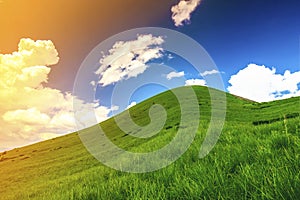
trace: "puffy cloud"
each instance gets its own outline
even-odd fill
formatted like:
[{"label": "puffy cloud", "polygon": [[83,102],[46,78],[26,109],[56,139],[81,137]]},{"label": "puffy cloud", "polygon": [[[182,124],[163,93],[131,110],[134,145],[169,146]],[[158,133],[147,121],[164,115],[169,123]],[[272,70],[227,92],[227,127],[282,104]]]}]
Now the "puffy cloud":
[{"label": "puffy cloud", "polygon": [[134,101],[132,102],[128,105],[126,109],[128,109],[136,105],[137,103]]},{"label": "puffy cloud", "polygon": [[204,71],[204,72],[199,74],[203,77],[204,77],[204,76],[216,74],[220,73],[222,73],[214,69],[209,71]]},{"label": "puffy cloud", "polygon": [[113,106],[110,108],[105,107],[100,105],[99,102],[89,103],[84,103],[82,100],[78,99],[73,100],[75,101],[74,105],[76,105],[76,109],[75,114],[77,118],[77,128],[80,129],[86,128],[96,123],[98,123],[107,119],[110,113],[119,109],[119,107],[117,106]]},{"label": "puffy cloud", "polygon": [[45,66],[53,65],[57,63],[59,59],[58,54],[52,42],[48,40],[46,41],[42,41],[40,40],[34,41],[30,39],[21,39],[18,47],[18,51],[11,54],[0,54],[0,87],[4,88],[8,88],[21,86],[26,87],[37,87],[43,82],[47,82],[48,75],[50,71],[50,68]]},{"label": "puffy cloud", "polygon": [[95,87],[96,85],[96,81],[91,81],[90,84]]},{"label": "puffy cloud", "polygon": [[[8,54],[0,54],[0,151],[2,150],[24,145],[68,133],[77,130],[74,118],[73,107],[73,99],[81,103],[82,107],[94,109],[98,119],[103,120],[113,108],[102,107],[98,104],[92,103],[87,103],[75,97],[69,93],[65,93],[56,89],[43,86],[43,83],[47,82],[49,73],[52,71],[49,66],[54,65],[59,61],[58,53],[52,41],[48,40],[40,40],[34,41],[30,39],[21,39],[18,46],[18,51]],[[87,120],[83,127],[91,126]]]},{"label": "puffy cloud", "polygon": [[148,68],[147,64],[150,60],[162,57],[162,49],[160,46],[164,41],[162,37],[157,37],[150,35],[138,35],[137,40],[127,41],[120,41],[116,42],[110,50],[108,55],[104,55],[100,62],[101,66],[96,72],[96,74],[100,75],[100,79],[98,83],[105,86],[115,83],[119,81],[124,80],[135,77],[144,72]]},{"label": "puffy cloud", "polygon": [[110,112],[119,110],[119,106],[115,106],[114,104],[111,108],[108,108],[104,106],[100,106],[98,103],[94,108],[95,115],[97,120],[97,122],[99,122],[103,121],[107,119]]},{"label": "puffy cloud", "polygon": [[49,123],[50,119],[50,117],[46,114],[42,113],[38,110],[35,108],[30,108],[26,110],[20,110],[8,111],[2,116],[4,120],[5,121],[15,123],[21,123],[30,125],[33,124],[45,124]]},{"label": "puffy cloud", "polygon": [[206,86],[206,81],[202,79],[189,79],[185,81],[185,86],[198,85],[202,86]]},{"label": "puffy cloud", "polygon": [[49,123],[48,127],[53,129],[54,128],[64,130],[73,130],[74,128],[74,122],[75,124],[74,117],[73,112],[72,112],[69,110],[61,110],[61,111],[54,114],[50,122]]},{"label": "puffy cloud", "polygon": [[200,4],[201,0],[181,0],[179,3],[171,8],[172,16],[172,18],[175,24],[175,26],[179,26],[183,25],[183,22],[188,21],[190,21],[191,14],[196,8],[199,4]]},{"label": "puffy cloud", "polygon": [[25,86],[25,84],[29,87],[37,87],[39,86],[41,82],[47,82],[47,78],[50,71],[50,68],[49,68],[45,66],[32,66],[34,67],[29,67],[22,69],[22,73],[16,76],[16,80],[15,84],[18,86]]},{"label": "puffy cloud", "polygon": [[300,71],[292,73],[287,69],[284,74],[277,74],[275,68],[271,69],[267,67],[254,64],[249,64],[247,67],[241,70],[236,74],[231,76],[229,83],[232,85],[227,88],[230,93],[259,102],[265,102],[280,99],[288,98],[294,96],[300,96],[300,91],[298,85],[300,82]]},{"label": "puffy cloud", "polygon": [[169,80],[174,79],[172,78],[183,77],[185,75],[184,71],[178,72],[173,72],[175,71],[171,72],[170,73],[166,75],[166,78]]}]

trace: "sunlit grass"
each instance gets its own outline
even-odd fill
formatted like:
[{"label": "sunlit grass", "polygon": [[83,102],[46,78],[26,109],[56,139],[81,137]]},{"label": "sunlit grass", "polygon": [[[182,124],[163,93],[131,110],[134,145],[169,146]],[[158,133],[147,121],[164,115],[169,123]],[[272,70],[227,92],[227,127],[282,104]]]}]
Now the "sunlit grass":
[{"label": "sunlit grass", "polygon": [[[199,160],[199,150],[209,124],[210,114],[209,94],[204,87],[194,87],[199,99],[201,119],[198,131],[195,140],[187,151],[174,163],[157,171],[141,174],[135,174],[117,171],[101,164],[87,152],[76,133],[17,149],[1,154],[0,159],[0,199],[159,199],[297,199],[300,195],[300,137],[299,98],[295,98],[267,103],[260,104],[227,95],[227,114],[225,126],[216,146],[205,158]],[[142,125],[147,123],[147,111],[154,101],[163,104],[168,110],[168,120],[163,130],[154,138],[138,140],[130,136],[121,137],[125,134],[115,127],[113,119],[104,122],[101,126],[108,131],[107,135],[117,145],[130,151],[139,152],[145,152],[158,149],[165,145],[173,138],[176,133],[179,118],[177,101],[168,91],[134,107],[129,111],[135,116],[134,120]],[[265,122],[257,126],[252,122]]]}]

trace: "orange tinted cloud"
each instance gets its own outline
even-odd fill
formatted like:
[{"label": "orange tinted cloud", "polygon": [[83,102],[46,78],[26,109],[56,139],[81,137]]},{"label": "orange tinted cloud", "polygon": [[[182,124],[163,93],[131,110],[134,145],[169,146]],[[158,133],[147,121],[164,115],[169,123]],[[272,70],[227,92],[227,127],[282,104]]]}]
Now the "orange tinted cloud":
[{"label": "orange tinted cloud", "polygon": [[0,4],[0,53],[8,53],[16,51],[16,45],[20,39],[29,37],[36,40],[40,39],[47,40],[49,39],[54,42],[60,55],[60,62],[52,70],[47,85],[67,91],[71,91],[73,86],[73,82],[78,68],[83,60],[87,55],[98,43],[119,32],[138,27],[151,26],[159,26],[162,19],[170,19],[170,14],[168,10],[174,2],[173,0],[165,0],[161,2],[150,0],[128,0],[124,1],[120,0],[55,0],[48,1],[32,0],[8,0]]},{"label": "orange tinted cloud", "polygon": [[85,111],[91,108],[95,109],[96,116],[99,122],[106,119],[111,109],[101,106],[97,103],[87,103],[73,96],[69,93],[63,93],[62,91],[52,88],[43,86],[43,83],[47,82],[49,73],[52,71],[49,66],[57,64],[59,60],[58,53],[52,41],[48,40],[40,40],[36,41],[28,39],[21,39],[18,46],[18,51],[8,54],[0,54],[0,150],[28,144],[52,137],[71,132],[76,130],[76,126],[73,111],[73,103],[74,99],[81,107],[80,110],[84,113],[82,122],[80,128],[91,126],[94,121],[87,118],[95,118],[92,113]]}]

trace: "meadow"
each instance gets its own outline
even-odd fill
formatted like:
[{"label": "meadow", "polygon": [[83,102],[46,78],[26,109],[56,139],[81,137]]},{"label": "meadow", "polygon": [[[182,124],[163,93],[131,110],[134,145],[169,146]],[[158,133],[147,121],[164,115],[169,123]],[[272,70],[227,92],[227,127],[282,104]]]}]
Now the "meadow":
[{"label": "meadow", "polygon": [[[145,173],[130,173],[114,170],[102,164],[90,154],[82,143],[77,132],[24,147],[0,153],[0,199],[92,199],[296,199],[300,197],[300,97],[264,103],[259,103],[228,94],[226,94],[227,107],[225,124],[217,144],[207,156],[201,159],[199,157],[199,150],[209,125],[211,113],[210,95],[206,87],[192,86],[197,95],[200,112],[199,128],[192,144],[180,158],[170,165],[157,171]],[[169,143],[175,135],[180,125],[180,105],[171,91],[167,91],[140,103],[129,110],[134,122],[140,125],[147,125],[150,121],[148,115],[149,108],[154,104],[160,104],[166,109],[168,117],[163,129],[156,135],[147,139],[140,139],[126,134],[119,129],[113,117],[95,126],[88,129],[88,131],[94,131],[99,125],[106,132],[107,136],[115,145],[132,152],[148,152],[159,149]],[[174,89],[182,93],[186,91],[186,87]],[[190,115],[191,122],[195,116]],[[190,101],[188,95],[186,101]],[[118,116],[122,118],[122,113]]]}]

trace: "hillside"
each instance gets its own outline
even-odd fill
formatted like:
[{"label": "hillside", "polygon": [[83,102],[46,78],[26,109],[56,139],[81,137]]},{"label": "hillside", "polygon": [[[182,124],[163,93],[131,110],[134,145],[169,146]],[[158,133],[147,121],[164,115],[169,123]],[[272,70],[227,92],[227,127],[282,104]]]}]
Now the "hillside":
[{"label": "hillside", "polygon": [[[0,155],[0,199],[200,199],[295,199],[300,196],[300,97],[265,103],[259,103],[226,94],[227,101],[226,120],[222,133],[215,147],[205,158],[199,159],[199,150],[210,122],[211,108],[210,96],[207,87],[194,86],[193,88],[197,95],[200,111],[200,119],[199,128],[194,141],[187,151],[174,163],[157,171],[139,174],[128,173],[114,170],[100,163],[86,150],[77,133],[68,134],[64,136],[5,152]],[[148,114],[149,108],[155,103],[163,106],[166,110],[168,118],[162,130],[155,136],[145,139],[138,139],[121,131],[116,124],[114,118],[104,121],[100,125],[112,142],[122,148],[134,152],[148,152],[159,149],[169,143],[175,135],[180,125],[180,108],[177,100],[170,90],[151,98],[131,108],[130,113],[134,122],[140,125],[147,125],[150,121]],[[185,94],[187,87],[173,89]],[[90,133],[97,129],[97,125],[86,130]],[[191,122],[195,116],[190,115]],[[189,101],[188,95],[185,101]],[[119,117],[122,118],[122,112]]]}]

